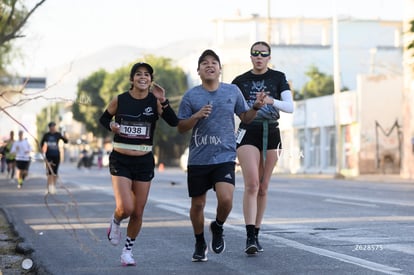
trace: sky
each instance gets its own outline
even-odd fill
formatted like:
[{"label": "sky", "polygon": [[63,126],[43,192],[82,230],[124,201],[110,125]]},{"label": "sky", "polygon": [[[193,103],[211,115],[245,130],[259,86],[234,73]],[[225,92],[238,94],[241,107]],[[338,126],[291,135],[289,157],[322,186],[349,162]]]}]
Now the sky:
[{"label": "sky", "polygon": [[[254,14],[267,17],[270,2],[270,15],[276,17],[302,16],[307,17],[331,17],[335,9],[340,14],[363,18],[403,19],[403,0],[287,0],[210,0],[206,1],[188,0],[121,0],[117,1],[109,0],[47,0],[30,18],[24,30],[25,38],[17,40],[15,45],[20,48],[22,59],[15,59],[10,69],[24,75],[41,75],[49,68],[64,64],[78,58],[112,46],[126,45],[149,49],[164,46],[170,43],[191,38],[214,38],[215,29],[212,19],[230,17],[238,15],[247,16]],[[37,0],[25,0],[27,7],[33,7]],[[336,1],[336,9],[332,3]]]},{"label": "sky", "polygon": [[[215,35],[215,25],[213,19],[239,16],[246,17],[256,14],[264,17],[268,15],[268,6],[270,6],[269,14],[273,17],[330,17],[334,14],[366,19],[391,19],[402,20],[404,16],[403,0],[275,0],[211,0],[205,1],[189,0],[47,0],[29,19],[23,30],[25,37],[15,40],[13,45],[20,50],[20,58],[15,57],[8,70],[21,76],[30,77],[48,77],[59,67],[64,67],[74,61],[86,56],[114,46],[131,46],[148,50],[164,47],[172,43],[195,38],[206,38],[213,42]],[[27,127],[34,125],[33,116],[43,105],[36,101],[21,108],[8,109]],[[26,6],[30,9],[40,0],[23,0]],[[0,113],[0,124],[9,124],[11,120]],[[8,129],[1,127],[0,136],[7,133]],[[56,87],[60,93],[63,89]]]}]

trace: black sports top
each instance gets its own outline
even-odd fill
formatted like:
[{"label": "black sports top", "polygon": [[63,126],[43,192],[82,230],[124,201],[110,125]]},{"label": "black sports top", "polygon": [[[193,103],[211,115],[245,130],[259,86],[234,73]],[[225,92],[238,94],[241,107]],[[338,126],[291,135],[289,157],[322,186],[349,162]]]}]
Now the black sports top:
[{"label": "black sports top", "polygon": [[[269,69],[263,74],[257,75],[252,73],[250,70],[241,75],[235,78],[232,82],[232,84],[236,84],[242,92],[249,106],[253,106],[256,98],[256,93],[263,91],[270,92],[269,96],[275,99],[281,100],[281,93],[286,90],[290,90],[290,88],[287,80],[285,74],[279,71]],[[270,105],[265,105],[258,111],[257,115],[256,120],[262,120],[277,121],[279,118],[279,110]]]},{"label": "black sports top", "polygon": [[153,141],[154,131],[156,126],[156,122],[159,118],[157,106],[157,98],[150,92],[147,97],[142,99],[136,99],[132,97],[128,91],[118,95],[118,107],[115,116],[115,120],[120,126],[120,133],[114,135],[113,141],[115,142],[128,144],[139,145],[141,144],[146,145],[152,145]]},{"label": "black sports top", "polygon": [[68,139],[65,137],[59,132],[52,133],[48,132],[46,133],[45,133],[40,143],[41,148],[46,142],[47,146],[46,155],[48,157],[59,157],[60,155],[60,151],[58,146],[59,142],[61,139],[64,143],[68,143]]}]

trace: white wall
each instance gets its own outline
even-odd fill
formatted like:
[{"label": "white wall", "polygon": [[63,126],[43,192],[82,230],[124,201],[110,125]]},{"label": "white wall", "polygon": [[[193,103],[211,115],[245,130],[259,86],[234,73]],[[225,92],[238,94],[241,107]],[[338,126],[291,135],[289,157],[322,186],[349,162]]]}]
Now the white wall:
[{"label": "white wall", "polygon": [[[377,161],[382,161],[385,155],[391,155],[394,159],[394,163],[399,160],[400,156],[399,151],[399,142],[398,129],[394,127],[396,122],[400,126],[402,126],[402,103],[403,81],[402,76],[384,75],[360,75],[358,78],[358,101],[360,113],[360,118],[359,120],[361,132],[360,141],[361,145],[360,156],[360,165],[361,173],[368,172],[378,172]],[[398,168],[395,165],[394,169]]]}]

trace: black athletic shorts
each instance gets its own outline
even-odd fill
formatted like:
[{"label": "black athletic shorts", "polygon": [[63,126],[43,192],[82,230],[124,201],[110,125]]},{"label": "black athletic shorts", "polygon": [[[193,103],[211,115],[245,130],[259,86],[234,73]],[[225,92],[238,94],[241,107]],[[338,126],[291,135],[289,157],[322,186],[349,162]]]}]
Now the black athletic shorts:
[{"label": "black athletic shorts", "polygon": [[[46,165],[47,174],[50,175],[54,174],[56,175],[58,174],[58,170],[60,162],[60,156],[50,156],[46,155],[46,160],[48,161],[49,165]],[[53,174],[52,172],[53,170]]]},{"label": "black athletic shorts", "polygon": [[22,170],[27,170],[29,169],[30,161],[16,160],[16,163],[17,169]]},{"label": "black athletic shorts", "polygon": [[112,151],[109,157],[109,169],[111,175],[116,176],[125,177],[132,180],[143,181],[147,182],[153,180],[154,176],[155,161],[152,152],[150,152],[142,156],[131,156],[122,154],[116,151]]},{"label": "black athletic shorts", "polygon": [[[240,125],[238,132],[239,136],[241,131],[245,130],[244,134],[240,141],[236,145],[237,148],[241,146],[246,144],[255,146],[261,151],[263,151],[263,124],[253,124],[249,125]],[[281,140],[280,131],[277,123],[268,124],[267,147],[266,150],[277,149],[282,149],[282,144]]]},{"label": "black athletic shorts", "polygon": [[14,163],[17,161],[14,159],[6,159],[6,163],[8,164],[10,163]]},{"label": "black athletic shorts", "polygon": [[188,165],[187,178],[188,191],[189,197],[196,197],[202,195],[212,188],[215,192],[215,184],[218,182],[226,182],[235,185],[235,162],[228,162],[224,163],[209,165]]}]

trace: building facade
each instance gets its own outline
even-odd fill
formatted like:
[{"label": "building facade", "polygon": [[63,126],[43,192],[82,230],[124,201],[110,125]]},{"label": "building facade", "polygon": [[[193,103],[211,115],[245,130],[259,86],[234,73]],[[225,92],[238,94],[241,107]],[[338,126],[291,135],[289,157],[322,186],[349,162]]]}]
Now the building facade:
[{"label": "building facade", "polygon": [[[401,162],[401,142],[403,73],[402,60],[402,21],[364,20],[347,17],[339,18],[337,26],[338,40],[333,41],[333,20],[329,18],[312,19],[308,18],[263,18],[253,16],[249,18],[216,19],[217,35],[216,46],[222,59],[223,70],[222,75],[223,81],[230,82],[237,75],[251,68],[249,49],[252,43],[259,40],[270,41],[272,49],[271,68],[285,72],[294,92],[299,92],[307,81],[306,72],[311,65],[328,75],[340,74],[340,87],[349,91],[338,94],[340,104],[336,104],[334,95],[296,101],[294,114],[282,114],[280,121],[284,150],[275,171],[290,173],[320,173],[331,174],[339,172],[347,176],[371,173],[399,173]],[[334,46],[338,47],[339,72],[334,72]]]},{"label": "building facade", "polygon": [[[402,141],[401,137],[402,125],[402,76],[370,75],[358,75],[357,90],[342,92],[339,96],[339,109],[335,109],[334,99],[333,95],[314,98],[295,102],[295,111],[292,115],[282,113],[280,121],[284,151],[281,155],[276,171],[284,173],[290,173],[333,174],[337,172],[337,165],[339,161],[340,173],[346,176],[356,176],[360,174],[367,174],[378,173],[395,174],[400,173]],[[340,138],[337,139],[335,112],[339,112]],[[340,158],[337,157],[336,145],[340,145]]]}]

